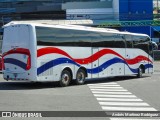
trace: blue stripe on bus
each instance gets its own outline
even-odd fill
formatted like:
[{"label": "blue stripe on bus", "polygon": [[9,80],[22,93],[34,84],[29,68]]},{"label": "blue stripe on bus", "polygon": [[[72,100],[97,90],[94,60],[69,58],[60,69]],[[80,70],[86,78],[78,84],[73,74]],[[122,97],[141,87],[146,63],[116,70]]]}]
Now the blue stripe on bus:
[{"label": "blue stripe on bus", "polygon": [[126,64],[133,73],[137,73],[138,71],[138,69],[134,69],[130,68],[128,64],[123,60],[119,58],[116,57],[112,59],[107,61],[98,67],[93,69],[87,69],[93,72],[92,73],[92,74],[96,74],[102,71],[112,65],[118,63],[122,63]]},{"label": "blue stripe on bus", "polygon": [[152,68],[153,68],[153,65],[151,64],[147,64],[143,66],[145,66],[145,69]]},{"label": "blue stripe on bus", "polygon": [[4,63],[7,63],[15,65],[22,68],[22,69],[26,70],[26,68],[27,64],[19,60],[11,58],[5,58],[4,61]]},{"label": "blue stripe on bus", "polygon": [[[112,59],[107,61],[98,67],[91,69],[87,69],[87,72],[93,74],[99,73],[100,72],[112,65],[118,63],[123,63],[127,65],[130,70],[134,73],[138,73],[138,68],[134,69],[129,66],[125,61],[119,58],[116,57]],[[42,73],[51,68],[61,64],[68,63],[75,65],[79,67],[82,66],[78,64],[72,60],[67,58],[59,58],[54,60],[53,60],[43,65],[37,69],[37,75],[41,74]],[[145,69],[149,68],[153,68],[153,65],[151,64],[146,64],[145,67]]]},{"label": "blue stripe on bus", "polygon": [[68,63],[73,64],[79,67],[80,67],[80,65],[71,60],[67,58],[60,58],[53,60],[43,65],[37,69],[37,75],[38,75],[49,69],[58,65],[66,63],[68,64],[70,64]]}]

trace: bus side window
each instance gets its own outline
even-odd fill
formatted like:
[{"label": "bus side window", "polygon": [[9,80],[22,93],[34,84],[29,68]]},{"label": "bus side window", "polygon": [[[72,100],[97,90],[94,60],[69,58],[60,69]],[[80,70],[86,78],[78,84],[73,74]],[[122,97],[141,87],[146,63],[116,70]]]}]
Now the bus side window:
[{"label": "bus side window", "polygon": [[125,40],[123,35],[118,35],[120,34],[116,35],[115,34],[114,47],[117,48],[125,48]]},{"label": "bus side window", "polygon": [[118,35],[114,33],[101,33],[100,36],[97,37],[100,39],[94,40],[92,42],[92,46],[95,47],[101,47],[116,48],[125,48],[125,41],[122,35]]},{"label": "bus side window", "polygon": [[132,36],[130,35],[125,35],[126,44],[126,48],[133,48],[133,43]]},{"label": "bus side window", "polygon": [[147,53],[149,53],[149,44],[150,40],[149,42],[150,39],[148,37],[144,36],[134,36],[133,39],[133,44],[134,48],[138,48],[141,49]]},{"label": "bus side window", "polygon": [[110,33],[95,33],[96,37],[95,35],[92,39],[92,47],[107,47],[114,48],[114,34]]}]

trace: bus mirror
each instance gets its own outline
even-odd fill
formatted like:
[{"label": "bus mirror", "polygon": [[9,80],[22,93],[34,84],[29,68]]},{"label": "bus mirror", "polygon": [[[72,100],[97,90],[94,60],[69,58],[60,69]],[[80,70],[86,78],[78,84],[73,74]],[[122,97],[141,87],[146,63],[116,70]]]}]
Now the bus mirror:
[{"label": "bus mirror", "polygon": [[153,50],[157,50],[158,48],[158,47],[157,43],[152,41],[151,43],[152,47]]}]

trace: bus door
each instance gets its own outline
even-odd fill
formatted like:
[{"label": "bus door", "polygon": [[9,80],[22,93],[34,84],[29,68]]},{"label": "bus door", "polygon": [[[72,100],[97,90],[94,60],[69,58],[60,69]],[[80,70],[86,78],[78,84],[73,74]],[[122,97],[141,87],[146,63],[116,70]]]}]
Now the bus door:
[{"label": "bus door", "polygon": [[129,75],[134,73],[131,71],[132,65],[127,62],[128,61],[134,58],[135,58],[137,53],[136,54],[135,49],[132,48],[134,48],[133,43],[133,36],[129,35],[125,35],[126,45],[126,52],[124,53],[126,53],[125,57],[126,61],[125,68],[125,75]]},{"label": "bus door", "polygon": [[[92,62],[93,60],[92,65],[92,78],[98,78],[99,76],[99,58],[97,57],[99,53],[97,52],[99,52],[99,48],[97,47],[93,47],[92,50]],[[98,59],[97,60],[97,58],[98,58]]]},{"label": "bus door", "polygon": [[123,57],[124,58],[125,58],[126,52],[124,35],[118,34],[115,36],[115,39],[114,44],[113,42],[115,48],[113,49],[116,53],[120,55],[121,56],[114,56],[116,57],[112,59],[114,59],[114,64],[112,65],[113,67],[111,69],[111,76],[120,76],[125,74],[125,65]]}]

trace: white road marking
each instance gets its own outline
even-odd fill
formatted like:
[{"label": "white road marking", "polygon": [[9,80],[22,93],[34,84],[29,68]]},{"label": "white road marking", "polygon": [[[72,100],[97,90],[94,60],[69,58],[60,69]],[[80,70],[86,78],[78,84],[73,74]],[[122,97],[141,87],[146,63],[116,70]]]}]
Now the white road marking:
[{"label": "white road marking", "polygon": [[141,102],[133,102],[135,103],[131,102],[99,102],[99,104],[105,106],[103,105],[112,106],[116,106],[114,105],[119,106],[149,106],[149,104]]},{"label": "white road marking", "polygon": [[150,106],[148,103],[143,102],[143,100],[138,98],[130,92],[122,87],[116,83],[112,82],[113,83],[107,83],[89,84],[88,86],[92,92],[93,94],[96,98],[104,111],[158,111],[155,108],[151,107]]},{"label": "white road marking", "polygon": [[128,95],[133,93],[127,92],[112,92],[100,91],[92,91],[93,94],[120,94],[124,95],[128,94]]},{"label": "white road marking", "polygon": [[132,102],[133,100],[133,102],[138,101],[143,101],[143,100],[136,98],[138,99],[133,99],[119,98],[97,98],[98,101],[128,101]]},{"label": "white road marking", "polygon": [[102,109],[106,111],[157,111],[157,110],[151,107],[114,107],[106,106],[102,106]]},{"label": "white road marking", "polygon": [[136,96],[134,95],[110,95],[98,94],[94,94],[94,96],[99,97],[113,97],[126,98],[136,98]]},{"label": "white road marking", "polygon": [[89,88],[93,89],[91,88],[100,89],[102,88],[103,89],[124,89],[122,87],[118,87],[112,86],[114,87],[101,86],[89,86]]},{"label": "white road marking", "polygon": [[[110,87],[119,87],[121,85],[115,84],[111,85],[113,84],[100,84],[95,86],[102,86],[105,87],[103,86]],[[94,84],[90,84],[87,86],[94,86],[96,85]]]},{"label": "white road marking", "polygon": [[129,90],[121,89],[91,89],[91,91],[127,91]]},{"label": "white road marking", "polygon": [[107,83],[103,83],[91,84],[87,84],[90,85],[117,85],[117,83],[115,82],[111,82]]}]

